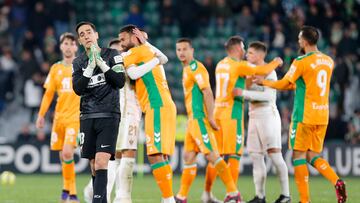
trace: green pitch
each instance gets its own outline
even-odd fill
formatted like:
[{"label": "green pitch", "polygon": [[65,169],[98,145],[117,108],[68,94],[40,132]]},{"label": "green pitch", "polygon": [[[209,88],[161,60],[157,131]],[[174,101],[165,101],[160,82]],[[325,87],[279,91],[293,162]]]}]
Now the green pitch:
[{"label": "green pitch", "polygon": [[[60,197],[61,185],[61,179],[60,175],[17,175],[16,184],[11,186],[0,185],[0,203],[57,203]],[[151,176],[147,175],[141,179],[135,177],[133,192],[133,202],[137,202],[160,203],[160,192]],[[312,202],[318,203],[320,202],[329,203],[336,202],[335,192],[333,187],[323,177],[310,177],[310,186]],[[360,177],[347,177],[345,180],[347,184],[349,203],[360,202]],[[251,176],[240,177],[238,185],[244,199],[249,201],[254,195],[254,188]],[[200,202],[200,198],[203,188],[204,180],[204,176],[198,176],[191,187],[188,202],[193,203]],[[266,187],[267,193],[267,199],[270,203],[277,198],[279,194],[279,184],[276,177],[270,176],[268,179]],[[83,189],[89,180],[90,175],[77,175],[77,186],[80,199],[83,201]],[[218,178],[214,186],[214,193],[219,199],[224,197],[225,190]],[[294,203],[298,201],[298,195],[295,188],[295,184],[292,177],[290,179],[290,187]],[[174,192],[178,192],[180,181],[180,177],[175,175],[174,182]]]}]

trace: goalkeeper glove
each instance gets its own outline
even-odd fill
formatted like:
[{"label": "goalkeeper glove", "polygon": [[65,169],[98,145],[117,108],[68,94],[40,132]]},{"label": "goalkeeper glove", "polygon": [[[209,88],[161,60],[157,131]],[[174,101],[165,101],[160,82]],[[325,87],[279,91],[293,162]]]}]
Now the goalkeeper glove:
[{"label": "goalkeeper glove", "polygon": [[95,45],[92,45],[92,46],[90,50],[88,64],[87,68],[84,70],[83,75],[88,78],[90,78],[91,77],[96,66],[95,53],[94,55],[93,49],[92,47]]},{"label": "goalkeeper glove", "polygon": [[96,63],[104,73],[110,69],[110,68],[102,58],[99,51],[98,50],[97,48],[95,51],[95,57]]}]

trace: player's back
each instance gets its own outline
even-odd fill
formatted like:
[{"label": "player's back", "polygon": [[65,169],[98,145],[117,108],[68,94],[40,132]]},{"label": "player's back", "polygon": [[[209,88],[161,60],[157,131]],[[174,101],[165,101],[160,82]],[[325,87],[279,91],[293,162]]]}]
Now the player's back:
[{"label": "player's back", "polygon": [[58,96],[55,111],[55,120],[60,120],[63,122],[71,122],[79,120],[80,108],[80,97],[73,92],[72,83],[72,66],[65,66],[62,62],[58,62],[52,66],[49,73],[44,85],[45,88],[50,90],[56,92]]},{"label": "player's back", "polygon": [[297,58],[293,64],[299,72],[300,76],[296,82],[296,89],[293,114],[293,120],[309,124],[327,124],[329,116],[329,99],[330,81],[332,74],[334,63],[332,59],[328,56],[320,52],[311,52],[303,56]]},{"label": "player's back", "polygon": [[243,98],[234,98],[232,92],[234,88],[245,88],[245,77],[240,77],[239,70],[241,67],[240,63],[245,63],[241,61],[236,61],[228,57],[226,57],[218,63],[216,67],[216,91],[215,108],[214,113],[216,118],[220,119],[221,118],[242,118],[242,106],[244,102]]},{"label": "player's back", "polygon": [[[152,108],[165,106],[170,105],[174,105],[168,86],[166,78],[164,69],[162,65],[157,65],[157,66],[140,78],[136,80],[135,86],[135,90],[142,109],[145,112],[148,108]],[[149,61],[156,56],[154,53],[148,46],[144,45],[140,45],[131,49],[127,52],[123,54],[124,58],[124,64],[126,68],[132,65],[138,66]]]}]

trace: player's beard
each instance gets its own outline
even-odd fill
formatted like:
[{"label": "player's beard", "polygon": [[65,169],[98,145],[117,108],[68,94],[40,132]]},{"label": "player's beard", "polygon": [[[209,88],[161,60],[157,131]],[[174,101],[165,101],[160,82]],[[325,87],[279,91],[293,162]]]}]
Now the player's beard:
[{"label": "player's beard", "polygon": [[131,42],[130,42],[126,45],[122,46],[123,50],[123,52],[126,52],[130,49],[136,46],[135,45],[135,44]]}]

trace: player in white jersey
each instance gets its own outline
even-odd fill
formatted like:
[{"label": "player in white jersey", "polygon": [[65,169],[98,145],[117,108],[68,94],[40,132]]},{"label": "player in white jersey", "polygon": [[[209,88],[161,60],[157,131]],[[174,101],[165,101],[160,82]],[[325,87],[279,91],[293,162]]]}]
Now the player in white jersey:
[{"label": "player in white jersey", "polygon": [[[116,147],[115,161],[109,161],[108,170],[107,199],[110,203],[110,198],[114,183],[115,183],[115,196],[114,203],[132,203],[131,197],[133,177],[133,169],[134,169],[138,138],[142,112],[136,96],[134,87],[131,80],[128,75],[126,78],[126,82],[124,86],[120,91],[120,101],[121,119]],[[135,76],[140,77],[145,74],[159,63],[164,64],[168,61],[167,57],[158,49],[147,42],[145,42],[156,54],[157,58],[138,67],[144,71],[139,71]],[[118,39],[114,39],[109,43],[109,47],[120,51],[121,53],[122,48]],[[92,189],[92,184],[91,182],[84,188],[85,199],[88,203],[92,201],[87,201],[87,196],[91,197]],[[142,40],[147,40],[147,33],[143,31],[139,32],[137,29],[138,34],[143,36]]]},{"label": "player in white jersey", "polygon": [[[234,96],[243,96],[245,99],[250,101],[249,110],[249,118],[247,144],[247,148],[253,162],[253,180],[255,185],[256,195],[253,199],[248,202],[252,203],[265,203],[265,191],[266,169],[264,158],[265,153],[267,153],[275,167],[281,183],[281,194],[275,203],[291,202],[289,191],[288,174],[288,170],[281,153],[281,119],[276,104],[276,90],[271,88],[251,84],[248,91],[236,88],[233,92]],[[263,65],[267,50],[266,46],[261,42],[256,41],[251,43],[250,43],[246,57],[249,62],[257,65]],[[265,77],[268,80],[277,80],[277,76],[275,71],[273,71]],[[265,76],[256,76],[260,78]]]}]

